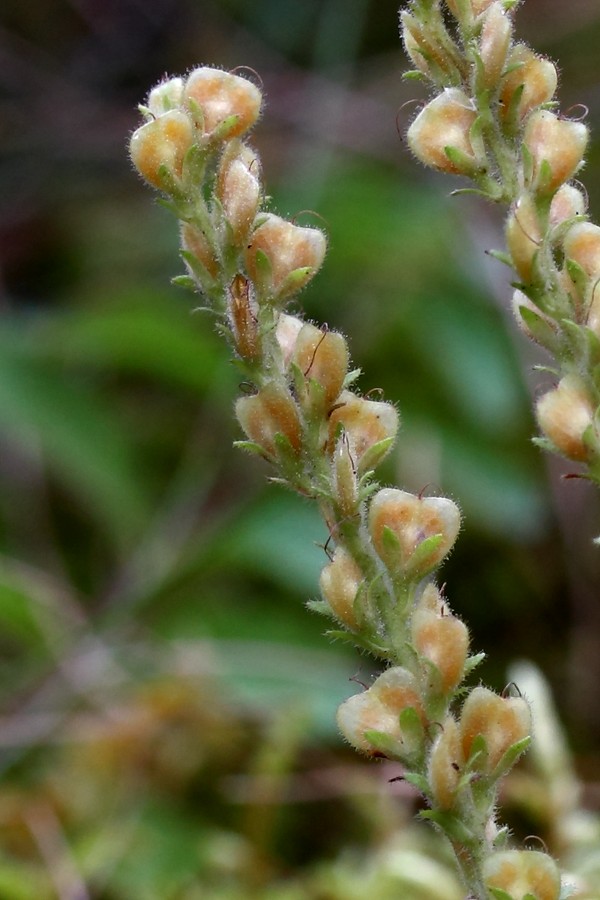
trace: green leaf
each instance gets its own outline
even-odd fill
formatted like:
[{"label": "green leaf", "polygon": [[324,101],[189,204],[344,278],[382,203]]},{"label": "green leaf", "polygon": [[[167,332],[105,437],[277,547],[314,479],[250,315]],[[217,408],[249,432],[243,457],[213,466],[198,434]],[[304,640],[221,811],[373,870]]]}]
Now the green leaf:
[{"label": "green leaf", "polygon": [[434,823],[453,841],[469,846],[474,840],[474,835],[461,820],[454,813],[438,810],[424,810],[418,813],[420,819],[425,819]]},{"label": "green leaf", "polygon": [[464,672],[464,676],[465,678],[477,667],[483,662],[487,655],[483,652],[479,653],[468,657],[465,663]]},{"label": "green leaf", "polygon": [[369,729],[364,732],[364,736],[377,752],[382,753],[389,758],[401,760],[402,756],[401,749],[397,741],[388,734],[374,729]]},{"label": "green leaf", "polygon": [[407,772],[409,771],[403,773],[403,779],[414,786],[424,797],[429,797],[431,793],[431,789],[427,777],[415,772]]},{"label": "green leaf", "polygon": [[383,460],[395,443],[395,437],[389,437],[381,440],[370,446],[361,457],[359,463],[359,470],[362,472],[375,469]]},{"label": "green leaf", "polygon": [[406,565],[406,575],[412,579],[417,578],[421,578],[437,565],[435,558],[432,563],[432,556],[435,557],[436,551],[444,539],[444,534],[431,535],[420,542],[410,557]]},{"label": "green leaf", "polygon": [[497,780],[512,768],[518,759],[530,746],[532,739],[529,735],[519,741],[515,742],[503,755],[494,769],[490,776],[490,780]]},{"label": "green leaf", "polygon": [[556,356],[560,343],[557,333],[548,320],[530,308],[524,305],[519,305],[519,312],[527,328],[536,342],[543,346]]}]

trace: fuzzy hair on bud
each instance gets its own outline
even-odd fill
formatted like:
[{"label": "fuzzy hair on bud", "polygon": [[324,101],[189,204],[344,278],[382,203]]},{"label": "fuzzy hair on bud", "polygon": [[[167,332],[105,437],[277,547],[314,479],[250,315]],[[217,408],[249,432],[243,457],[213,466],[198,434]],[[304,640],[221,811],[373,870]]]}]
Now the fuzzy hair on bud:
[{"label": "fuzzy hair on bud", "polygon": [[504,115],[508,115],[513,109],[516,92],[522,87],[522,91],[516,105],[516,113],[518,121],[522,122],[531,111],[552,99],[556,90],[558,80],[556,67],[551,61],[536,54],[526,44],[516,44],[510,54],[507,63],[508,71],[503,80],[500,93],[501,109]]},{"label": "fuzzy hair on bud", "polygon": [[146,101],[146,106],[155,117],[159,116],[172,109],[175,109],[181,105],[183,94],[183,79],[179,77],[175,77],[161,82],[151,90]]},{"label": "fuzzy hair on bud", "polygon": [[530,194],[523,194],[507,218],[505,233],[507,246],[515,269],[522,281],[527,284],[532,281],[533,269],[533,263],[542,243],[542,235],[537,212],[535,204]]},{"label": "fuzzy hair on bud", "polygon": [[229,224],[234,245],[240,247],[246,244],[250,229],[257,212],[261,195],[260,166],[258,156],[248,147],[237,142],[229,145],[221,161],[217,182],[217,196],[221,202],[226,220]]},{"label": "fuzzy hair on bud", "polygon": [[436,611],[426,608],[417,608],[413,615],[411,626],[413,642],[418,653],[434,664],[440,674],[441,688],[444,694],[451,692],[462,681],[469,644],[469,633],[464,623],[452,614],[442,602]]},{"label": "fuzzy hair on bud", "polygon": [[549,219],[551,227],[556,227],[577,217],[585,214],[587,204],[583,192],[572,184],[565,183],[558,190],[552,199],[550,208]]},{"label": "fuzzy hair on bud", "polygon": [[585,124],[560,118],[547,110],[536,110],[528,119],[525,127],[524,140],[533,161],[533,177],[536,188],[542,192],[551,194],[572,177],[580,166],[585,152],[589,134]]},{"label": "fuzzy hair on bud", "polygon": [[512,24],[510,18],[506,13],[500,0],[496,0],[488,8],[483,18],[479,50],[484,72],[484,82],[487,88],[493,88],[498,82],[505,65],[512,35]]},{"label": "fuzzy hair on bud", "polygon": [[302,440],[302,431],[298,411],[290,393],[272,381],[254,395],[237,399],[235,410],[238,420],[247,437],[262,447],[268,457],[273,458],[277,456],[276,435],[280,434],[284,436],[295,451],[300,452]]},{"label": "fuzzy hair on bud", "polygon": [[463,706],[460,719],[460,729],[463,752],[465,760],[469,759],[475,738],[481,735],[485,738],[488,753],[486,769],[491,773],[511,746],[529,736],[531,731],[531,712],[528,704],[522,697],[504,698],[483,687],[476,687],[470,693]]},{"label": "fuzzy hair on bud", "polygon": [[564,256],[576,262],[591,279],[597,279],[600,275],[600,226],[587,222],[575,223],[568,231],[563,242]]},{"label": "fuzzy hair on bud", "polygon": [[483,865],[484,880],[488,888],[498,890],[513,898],[534,897],[538,900],[558,900],[561,892],[561,879],[559,870],[553,859],[544,852],[530,850],[509,850],[489,855]]},{"label": "fuzzy hair on bud", "polygon": [[348,370],[349,360],[348,346],[344,337],[339,333],[322,330],[307,322],[298,334],[293,354],[293,360],[307,381],[314,380],[321,386],[325,403],[328,408],[335,402],[341,391]]},{"label": "fuzzy hair on bud", "polygon": [[256,86],[246,79],[234,74],[210,67],[201,67],[194,70],[187,79],[183,89],[183,99],[190,107],[194,103],[202,112],[204,133],[211,135],[226,122],[231,122],[224,135],[227,139],[241,135],[250,129],[259,117],[262,101],[262,94]]},{"label": "fuzzy hair on bud", "polygon": [[472,174],[478,166],[475,152],[471,143],[470,131],[477,117],[473,104],[466,94],[455,88],[447,88],[425,106],[410,126],[407,135],[407,140],[412,151],[419,160],[428,166],[450,174]]},{"label": "fuzzy hair on bud", "polygon": [[363,575],[359,567],[349,554],[342,546],[338,546],[335,551],[333,561],[322,570],[320,578],[320,586],[323,596],[338,619],[351,630],[357,630],[358,625],[354,611],[354,602],[359,588],[363,580]]},{"label": "fuzzy hair on bud", "polygon": [[537,420],[543,432],[560,452],[569,459],[580,462],[590,461],[592,451],[584,438],[588,430],[594,426],[594,407],[582,381],[575,374],[569,374],[561,379],[557,386],[545,394],[537,401],[536,408]]},{"label": "fuzzy hair on bud", "polygon": [[[266,214],[261,223],[253,233],[246,254],[246,266],[251,277],[258,283],[267,282],[265,286],[272,294],[281,298],[290,296],[298,291],[308,283],[321,266],[325,257],[327,244],[325,236],[319,229],[299,226],[273,214]],[[264,275],[261,266],[261,260],[266,257],[270,271],[268,275]]]},{"label": "fuzzy hair on bud", "polygon": [[185,155],[194,142],[194,133],[192,124],[187,114],[180,110],[171,110],[143,125],[134,132],[130,141],[129,150],[132,161],[135,167],[145,180],[153,186],[161,190],[167,190],[162,173],[163,168],[171,176],[177,179],[181,178]]},{"label": "fuzzy hair on bud", "polygon": [[445,810],[451,809],[455,802],[462,769],[464,762],[458,726],[453,716],[447,716],[443,722],[440,731],[433,744],[428,761],[428,779],[435,802],[440,809]]},{"label": "fuzzy hair on bud", "polygon": [[398,415],[394,406],[389,403],[369,400],[358,396],[349,391],[343,391],[329,417],[329,451],[333,454],[336,444],[340,423],[349,435],[357,469],[360,472],[377,465],[388,452],[398,431]]}]

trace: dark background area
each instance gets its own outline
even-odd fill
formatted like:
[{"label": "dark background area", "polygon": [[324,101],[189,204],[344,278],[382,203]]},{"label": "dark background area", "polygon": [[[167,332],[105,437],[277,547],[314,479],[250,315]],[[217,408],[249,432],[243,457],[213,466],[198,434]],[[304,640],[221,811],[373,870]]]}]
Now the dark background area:
[{"label": "dark background area", "polygon": [[[574,467],[544,458],[532,445],[531,399],[549,377],[531,370],[545,359],[516,332],[509,313],[509,274],[484,251],[502,246],[501,212],[449,194],[459,183],[427,173],[411,159],[401,139],[423,89],[400,79],[406,65],[397,36],[397,3],[360,0],[153,2],[81,0],[4,1],[0,15],[0,727],[0,896],[11,898],[243,898],[356,842],[373,843],[406,815],[399,801],[352,800],[355,778],[381,780],[380,767],[360,767],[335,734],[335,705],[352,691],[349,676],[369,677],[369,662],[322,638],[323,622],[305,610],[326,557],[315,544],[326,537],[314,510],[295,497],[266,486],[266,470],[233,449],[236,376],[209,320],[193,310],[194,298],[169,284],[179,272],[176,224],[136,177],[126,155],[127,138],[138,123],[137,105],[160,78],[203,64],[251,67],[261,78],[268,105],[255,135],[274,209],[305,222],[324,220],[331,245],[324,270],[298,301],[306,315],[347,333],[364,390],[379,388],[400,406],[403,430],[383,480],[452,496],[464,510],[464,531],[441,576],[451,603],[472,629],[473,645],[489,653],[480,677],[502,690],[509,662],[525,656],[539,664],[552,686],[592,807],[598,803],[600,724],[600,562],[591,538],[600,532],[599,501],[585,481],[561,478]],[[517,16],[517,28],[536,49],[560,61],[562,109],[585,103],[593,139],[584,179],[593,213],[600,208],[600,10],[596,3],[529,0]],[[285,774],[284,785],[253,794],[260,772]],[[279,809],[280,792],[296,790],[303,801]],[[272,897],[352,896],[328,891]]]}]

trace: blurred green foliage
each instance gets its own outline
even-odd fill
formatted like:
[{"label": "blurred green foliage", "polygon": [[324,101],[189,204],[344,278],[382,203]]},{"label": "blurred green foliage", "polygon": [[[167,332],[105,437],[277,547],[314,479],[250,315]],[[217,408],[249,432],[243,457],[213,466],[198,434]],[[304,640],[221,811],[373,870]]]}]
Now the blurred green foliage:
[{"label": "blurred green foliage", "polygon": [[[307,221],[323,216],[331,247],[324,271],[299,301],[306,314],[348,333],[364,391],[377,388],[399,403],[404,428],[385,480],[455,496],[465,512],[465,532],[445,570],[450,601],[472,626],[474,645],[490,653],[483,675],[501,688],[507,663],[521,654],[539,660],[553,682],[576,741],[587,754],[589,778],[597,777],[598,699],[598,564],[588,549],[597,505],[581,483],[557,488],[565,513],[554,513],[544,462],[528,441],[533,429],[526,377],[532,359],[495,298],[509,295],[504,272],[481,251],[502,241],[495,213],[467,200],[447,197],[448,184],[424,175],[405,154],[398,134],[411,114],[396,34],[396,3],[367,0],[247,4],[231,0],[87,3],[5,1],[0,16],[1,187],[0,454],[0,771],[0,896],[9,900],[96,898],[110,900],[195,900],[199,898],[459,898],[442,846],[410,821],[418,800],[404,788],[386,784],[397,771],[360,763],[342,748],[333,723],[336,705],[353,690],[348,677],[369,678],[369,662],[321,638],[322,623],[302,607],[315,594],[327,535],[314,510],[299,499],[265,486],[266,469],[232,450],[236,374],[196,299],[168,285],[178,271],[176,226],[134,178],[125,155],[126,136],[136,123],[135,105],[164,72],[181,72],[199,62],[251,66],[261,73],[269,105],[255,138],[264,160],[274,209]],[[600,13],[580,2],[569,15],[569,26],[544,31],[536,47],[561,58],[568,103],[584,100],[600,119],[596,58]],[[543,2],[524,9],[524,33],[533,36],[557,5]],[[595,149],[587,181],[592,199],[599,194]],[[525,833],[542,825],[516,821]]]}]

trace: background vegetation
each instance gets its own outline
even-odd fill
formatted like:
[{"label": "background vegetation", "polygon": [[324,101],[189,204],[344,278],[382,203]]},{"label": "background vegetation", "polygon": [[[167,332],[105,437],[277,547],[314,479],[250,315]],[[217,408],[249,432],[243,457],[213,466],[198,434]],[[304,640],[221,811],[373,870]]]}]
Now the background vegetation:
[{"label": "background vegetation", "polygon": [[[207,318],[191,311],[195,299],[168,284],[178,272],[176,225],[133,175],[124,146],[138,119],[135,108],[155,81],[202,63],[251,67],[260,73],[269,106],[256,135],[276,211],[327,227],[331,245],[325,270],[301,297],[304,313],[348,333],[364,391],[377,387],[400,404],[404,428],[386,477],[412,490],[444,491],[461,502],[465,530],[445,571],[451,603],[472,627],[474,645],[490,653],[481,677],[501,689],[509,661],[525,656],[540,664],[552,684],[593,809],[600,805],[600,558],[589,539],[600,531],[598,500],[584,482],[560,477],[573,467],[547,462],[532,445],[531,395],[541,378],[530,367],[544,361],[516,334],[507,311],[508,275],[484,250],[502,245],[498,213],[471,200],[449,197],[450,183],[417,169],[400,140],[420,89],[400,80],[405,64],[396,35],[396,0],[204,1],[3,0],[0,32],[0,897],[13,900],[163,900],[260,896],[346,898],[362,896],[357,859],[389,871],[374,897],[393,897],[398,875],[385,852],[394,833],[397,856],[427,845],[430,837],[409,826],[416,802],[385,765],[362,766],[341,744],[334,725],[335,708],[370,672],[368,661],[322,639],[323,622],[302,607],[316,592],[326,534],[311,507],[265,484],[266,469],[230,448],[237,431],[230,415],[237,377]],[[600,208],[600,8],[587,1],[529,0],[518,16],[523,37],[562,64],[562,107],[586,103],[595,140],[585,178],[597,219]],[[524,835],[543,826],[522,809],[512,822]],[[406,897],[430,897],[417,885]]]}]

